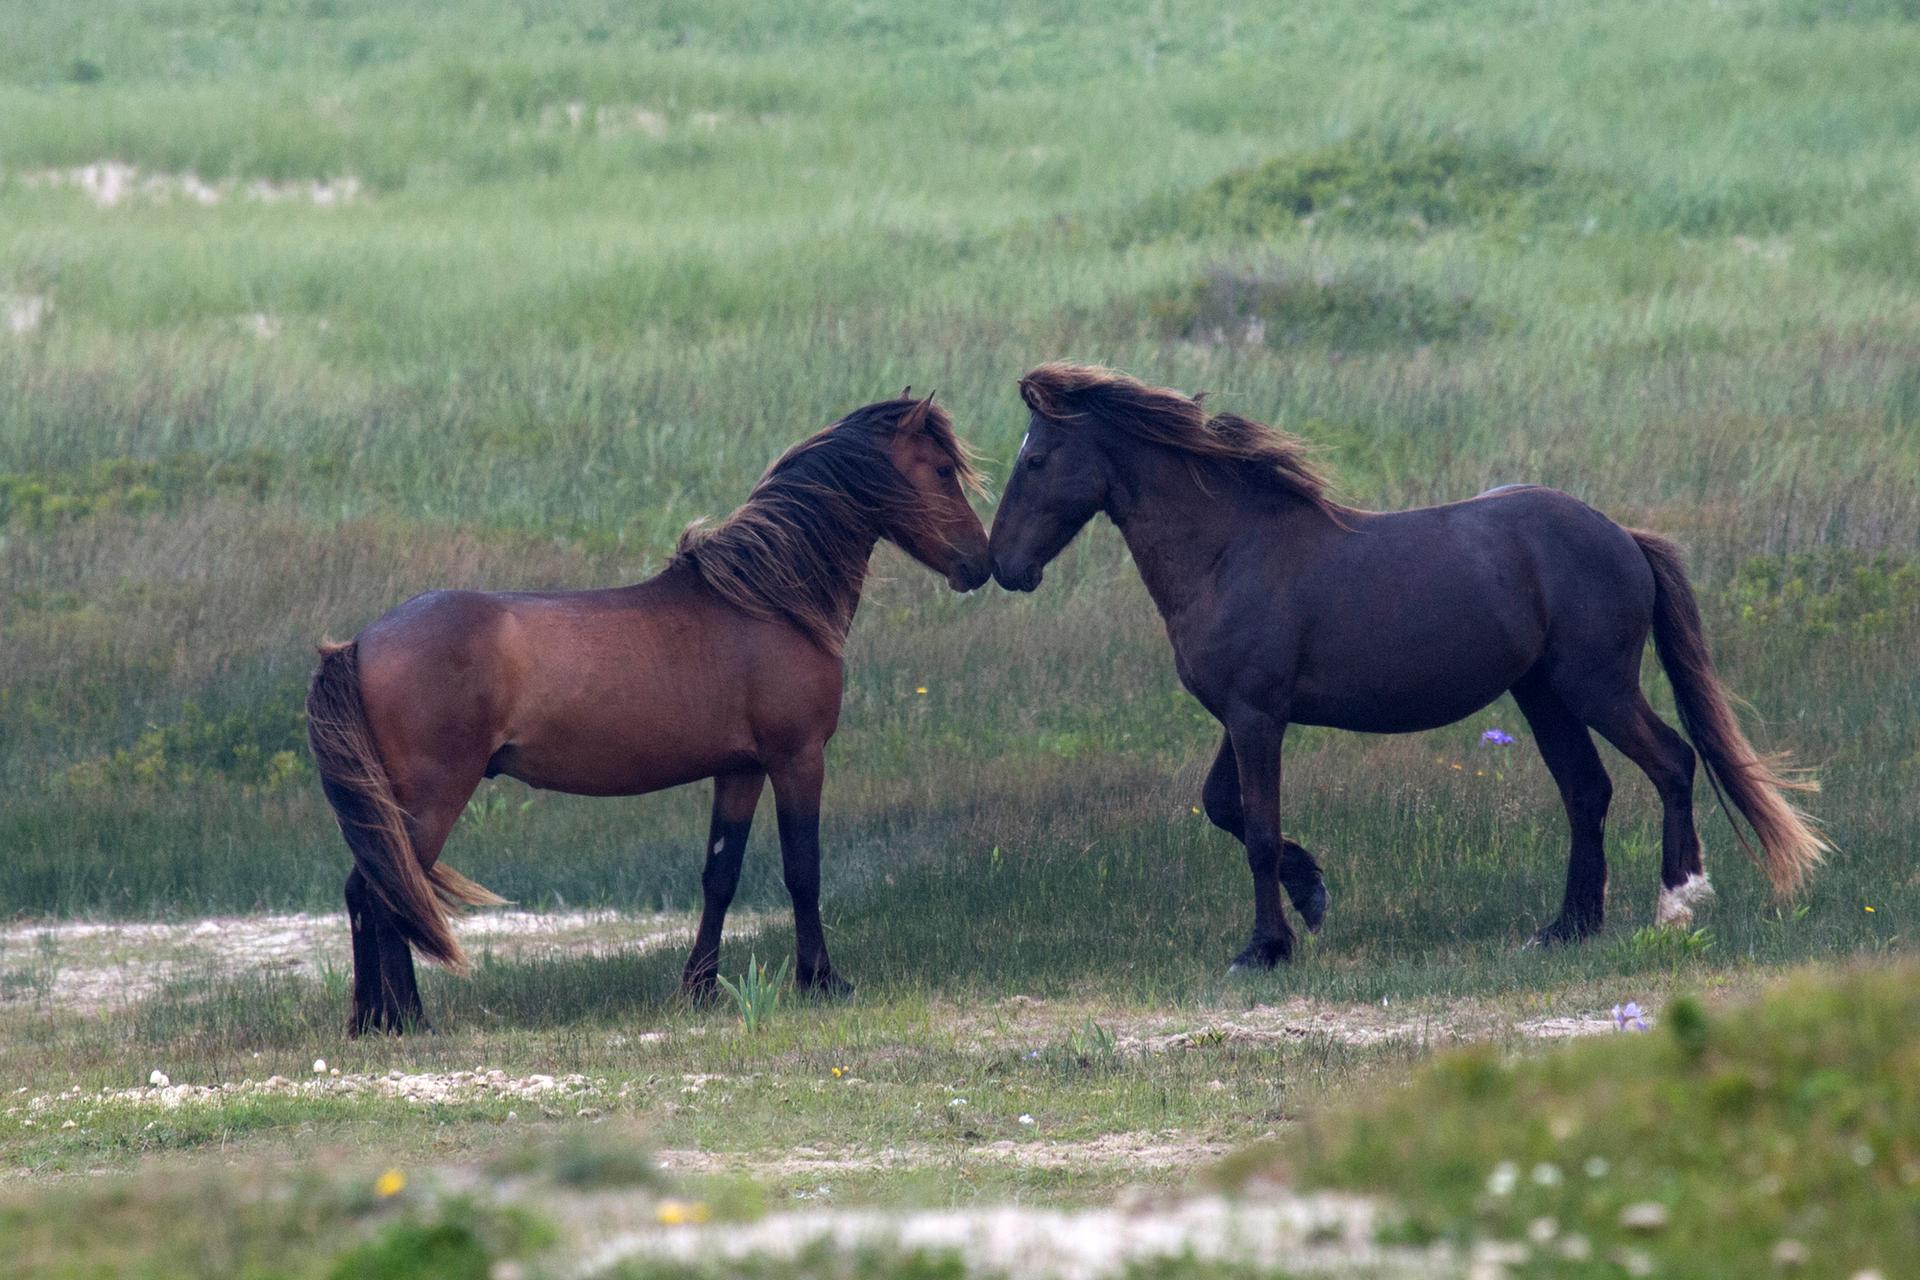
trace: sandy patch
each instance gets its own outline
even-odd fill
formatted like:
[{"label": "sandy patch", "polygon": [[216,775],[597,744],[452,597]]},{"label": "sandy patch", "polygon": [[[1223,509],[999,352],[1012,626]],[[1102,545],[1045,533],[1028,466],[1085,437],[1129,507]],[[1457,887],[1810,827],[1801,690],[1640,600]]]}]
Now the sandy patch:
[{"label": "sandy patch", "polygon": [[258,203],[302,202],[322,208],[354,202],[364,194],[363,183],[354,176],[279,181],[266,179],[206,181],[191,171],[176,173],[142,171],[138,166],[114,160],[104,160],[82,166],[24,171],[17,176],[29,188],[77,189],[99,208],[113,208],[137,201],[155,203],[182,201],[209,207],[237,199]]},{"label": "sandy patch", "polygon": [[750,1259],[791,1260],[816,1247],[850,1252],[864,1247],[957,1254],[971,1273],[1091,1280],[1160,1261],[1182,1260],[1233,1263],[1294,1274],[1354,1273],[1401,1277],[1459,1274],[1452,1251],[1385,1247],[1374,1242],[1380,1212],[1372,1202],[1352,1195],[1270,1196],[1245,1203],[1207,1196],[1181,1202],[1055,1211],[1020,1206],[903,1212],[818,1209],[771,1215],[756,1222],[633,1230],[611,1237],[585,1254],[574,1275],[591,1278],[632,1259],[656,1259],[706,1265]]},{"label": "sandy patch", "polygon": [[396,1069],[383,1074],[324,1072],[302,1080],[275,1075],[264,1079],[209,1084],[173,1083],[156,1071],[154,1083],[140,1087],[94,1090],[71,1089],[55,1094],[35,1096],[5,1109],[6,1116],[26,1116],[26,1123],[52,1109],[74,1110],[85,1105],[172,1108],[200,1105],[221,1105],[256,1097],[339,1098],[388,1098],[426,1105],[448,1105],[500,1099],[559,1103],[601,1096],[609,1087],[606,1079],[573,1074],[556,1077],[542,1074],[515,1076],[499,1069],[466,1071],[406,1073]]},{"label": "sandy patch", "polygon": [[1034,1169],[1086,1169],[1118,1165],[1143,1170],[1191,1168],[1213,1163],[1235,1149],[1235,1144],[1199,1138],[1172,1131],[1115,1133],[1084,1141],[1004,1140],[977,1143],[963,1148],[938,1148],[914,1144],[876,1149],[793,1147],[778,1155],[685,1149],[660,1151],[655,1158],[663,1170],[679,1174],[744,1173],[786,1179],[941,1166],[963,1163],[1001,1164]]},{"label": "sandy patch", "polygon": [[34,331],[42,325],[50,310],[49,300],[43,295],[22,295],[0,294],[0,328],[13,335],[23,335]]},{"label": "sandy patch", "polygon": [[[1399,1045],[1418,1049],[1507,1037],[1548,1040],[1616,1032],[1614,1022],[1604,1013],[1520,1020],[1485,1001],[1463,1000],[1402,1012],[1390,1006],[1329,1003],[1302,998],[1244,1009],[1110,1018],[1090,1015],[1113,1039],[1114,1052],[1130,1056],[1191,1051],[1230,1046],[1262,1048],[1292,1041],[1327,1043],[1355,1049]],[[1086,1020],[1077,1009],[1017,995],[996,1005],[997,1025],[981,1025],[977,1033],[985,1039],[1025,1040],[1073,1033]]]},{"label": "sandy patch", "polygon": [[[25,1003],[87,1012],[132,1003],[175,981],[277,970],[316,971],[350,965],[350,935],[344,913],[289,913],[169,922],[27,922],[0,927],[0,1006]],[[477,958],[521,959],[557,955],[603,955],[689,943],[693,929],[690,916],[583,911],[547,913],[508,910],[476,913],[456,922],[456,931]],[[735,927],[754,928],[755,918],[744,913],[734,921]]]}]

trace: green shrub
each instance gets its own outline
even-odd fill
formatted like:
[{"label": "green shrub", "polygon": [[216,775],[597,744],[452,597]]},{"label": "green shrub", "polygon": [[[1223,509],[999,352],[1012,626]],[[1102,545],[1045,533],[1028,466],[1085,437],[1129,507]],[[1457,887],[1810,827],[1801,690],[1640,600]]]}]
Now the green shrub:
[{"label": "green shrub", "polygon": [[1721,1014],[1686,996],[1669,1002],[1652,1034],[1624,1033],[1534,1059],[1513,1060],[1484,1045],[1445,1057],[1415,1077],[1316,1122],[1291,1145],[1293,1170],[1310,1184],[1387,1193],[1398,1202],[1409,1237],[1529,1242],[1525,1274],[1592,1276],[1653,1273],[1707,1279],[1769,1275],[1782,1240],[1806,1251],[1812,1275],[1900,1274],[1898,1259],[1920,1256],[1920,1047],[1920,971],[1910,964],[1801,978],[1753,1006]]},{"label": "green shrub", "polygon": [[1795,628],[1812,638],[1840,635],[1854,636],[1903,631],[1920,622],[1920,561],[1884,552],[1870,553],[1844,548],[1825,548],[1786,557],[1754,558],[1744,563],[1724,591],[1724,605],[1740,620],[1774,629]]},{"label": "green shrub", "polygon": [[284,470],[282,459],[266,450],[250,449],[219,459],[192,452],[174,453],[159,461],[109,457],[78,470],[0,474],[0,528],[11,526],[34,530],[46,530],[97,515],[115,513],[138,515],[157,510],[174,510],[192,499],[221,495],[262,499],[276,486]]},{"label": "green shrub", "polygon": [[498,1263],[551,1242],[552,1230],[517,1211],[484,1211],[460,1199],[440,1205],[429,1217],[405,1219],[387,1226],[371,1240],[340,1255],[329,1272],[330,1280],[492,1280]]},{"label": "green shrub", "polygon": [[1227,173],[1174,207],[1164,231],[1223,232],[1268,236],[1296,232],[1304,226],[1336,226],[1405,235],[1450,225],[1484,226],[1517,220],[1540,208],[1558,180],[1554,169],[1507,148],[1452,136],[1416,137],[1368,131],[1312,150],[1277,157],[1257,166]]},{"label": "green shrub", "polygon": [[95,790],[120,785],[143,787],[186,784],[214,777],[248,786],[275,789],[305,777],[308,770],[305,753],[305,723],[298,698],[289,697],[215,718],[207,716],[195,703],[186,704],[178,721],[166,726],[150,726],[131,745],[74,765],[67,771],[68,784],[79,790]]}]

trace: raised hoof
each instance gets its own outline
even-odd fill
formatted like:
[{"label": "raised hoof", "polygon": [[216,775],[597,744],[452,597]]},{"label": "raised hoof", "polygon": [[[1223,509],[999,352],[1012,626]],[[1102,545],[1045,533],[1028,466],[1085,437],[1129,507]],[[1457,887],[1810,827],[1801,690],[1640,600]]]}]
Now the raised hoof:
[{"label": "raised hoof", "polygon": [[1295,900],[1295,906],[1308,933],[1318,934],[1324,922],[1330,899],[1324,882],[1320,882],[1301,900]]}]

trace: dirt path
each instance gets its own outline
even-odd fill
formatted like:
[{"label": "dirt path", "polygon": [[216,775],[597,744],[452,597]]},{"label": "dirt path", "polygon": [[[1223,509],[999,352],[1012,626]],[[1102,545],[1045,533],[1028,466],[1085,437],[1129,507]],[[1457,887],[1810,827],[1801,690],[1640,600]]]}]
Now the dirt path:
[{"label": "dirt path", "polygon": [[656,1153],[659,1167],[672,1174],[744,1173],[786,1179],[972,1163],[1007,1165],[1032,1169],[1084,1169],[1115,1165],[1154,1170],[1199,1167],[1220,1159],[1234,1149],[1235,1144],[1166,1130],[1155,1132],[1119,1132],[1084,1141],[1060,1142],[1043,1140],[982,1142],[962,1147],[937,1148],[910,1144],[876,1149],[860,1147],[836,1148],[795,1147],[776,1155],[750,1152],[671,1149]]},{"label": "dirt path", "polygon": [[[275,970],[345,969],[351,952],[345,914],[293,913],[211,918],[181,922],[23,922],[0,927],[0,1006],[28,1004],[87,1013],[130,1004],[174,981]],[[691,939],[691,917],[659,913],[496,911],[472,914],[457,923],[457,932],[472,953],[512,959],[543,955],[601,955],[682,944]],[[738,917],[734,928],[754,927],[754,918]]]}]

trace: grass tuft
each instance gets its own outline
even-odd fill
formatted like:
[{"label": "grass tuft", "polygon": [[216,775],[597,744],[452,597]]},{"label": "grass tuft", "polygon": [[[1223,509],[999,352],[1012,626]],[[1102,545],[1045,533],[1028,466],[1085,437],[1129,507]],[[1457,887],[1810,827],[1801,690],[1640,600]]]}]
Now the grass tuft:
[{"label": "grass tuft", "polygon": [[1649,1260],[1660,1273],[1727,1280],[1771,1273],[1785,1241],[1796,1242],[1821,1275],[1895,1274],[1920,1252],[1920,1220],[1911,1212],[1920,1175],[1920,975],[1910,963],[1800,977],[1753,1005],[1714,1013],[1690,997],[1671,1001],[1656,1028],[1517,1062],[1489,1046],[1452,1054],[1387,1092],[1370,1091],[1285,1144],[1287,1166],[1310,1185],[1385,1193],[1403,1210],[1410,1235],[1467,1242],[1530,1240],[1538,1274],[1601,1277]]}]

